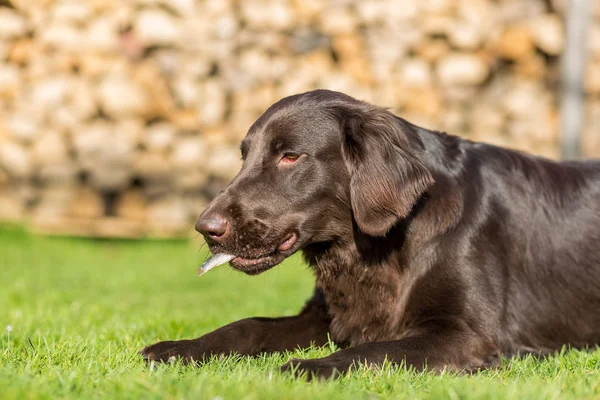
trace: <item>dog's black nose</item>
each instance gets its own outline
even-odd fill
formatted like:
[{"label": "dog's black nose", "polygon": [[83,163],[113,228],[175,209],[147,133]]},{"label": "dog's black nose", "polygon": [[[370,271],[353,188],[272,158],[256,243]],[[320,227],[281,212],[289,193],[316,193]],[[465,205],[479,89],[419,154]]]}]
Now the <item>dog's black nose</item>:
[{"label": "dog's black nose", "polygon": [[218,215],[209,215],[205,216],[201,216],[198,220],[195,225],[195,229],[206,237],[218,243],[222,243],[229,235],[229,224],[226,219]]}]

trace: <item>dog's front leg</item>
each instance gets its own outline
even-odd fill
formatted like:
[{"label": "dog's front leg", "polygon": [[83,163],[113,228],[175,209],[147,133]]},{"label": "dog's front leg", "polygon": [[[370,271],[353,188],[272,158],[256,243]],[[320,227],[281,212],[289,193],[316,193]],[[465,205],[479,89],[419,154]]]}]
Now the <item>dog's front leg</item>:
[{"label": "dog's front leg", "polygon": [[140,352],[146,360],[162,362],[179,359],[185,362],[196,361],[203,361],[213,355],[227,355],[231,354],[248,355],[255,355],[263,353],[269,353],[308,347],[312,344],[319,346],[327,343],[330,320],[320,294],[316,293],[314,297],[310,300],[299,315],[291,317],[271,318],[249,318],[234,322],[198,338],[192,340],[170,341],[160,342],[145,348]]}]

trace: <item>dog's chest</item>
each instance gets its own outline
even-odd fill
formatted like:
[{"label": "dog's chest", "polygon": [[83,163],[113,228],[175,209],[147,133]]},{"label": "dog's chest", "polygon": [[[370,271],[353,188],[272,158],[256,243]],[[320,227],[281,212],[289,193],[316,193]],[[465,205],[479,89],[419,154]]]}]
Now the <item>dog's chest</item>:
[{"label": "dog's chest", "polygon": [[392,269],[357,266],[352,268],[336,269],[326,269],[316,268],[317,287],[323,291],[332,321],[330,327],[330,333],[333,340],[338,343],[342,343],[354,346],[366,342],[395,340],[402,336],[401,321],[403,312],[402,301],[402,280],[398,273]]}]

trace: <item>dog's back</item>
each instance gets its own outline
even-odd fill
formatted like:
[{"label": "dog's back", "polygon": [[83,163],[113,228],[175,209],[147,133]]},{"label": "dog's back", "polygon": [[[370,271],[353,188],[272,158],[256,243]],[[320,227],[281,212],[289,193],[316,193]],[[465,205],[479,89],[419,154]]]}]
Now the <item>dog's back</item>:
[{"label": "dog's back", "polygon": [[473,145],[472,156],[485,161],[480,164],[480,178],[488,183],[484,185],[487,191],[481,196],[489,215],[479,224],[483,240],[476,241],[475,255],[487,257],[482,263],[496,290],[489,300],[495,304],[493,317],[502,329],[498,330],[498,341],[505,352],[527,351],[542,352],[557,350],[566,343],[576,347],[600,344],[600,161],[572,161],[559,163],[487,145]]}]

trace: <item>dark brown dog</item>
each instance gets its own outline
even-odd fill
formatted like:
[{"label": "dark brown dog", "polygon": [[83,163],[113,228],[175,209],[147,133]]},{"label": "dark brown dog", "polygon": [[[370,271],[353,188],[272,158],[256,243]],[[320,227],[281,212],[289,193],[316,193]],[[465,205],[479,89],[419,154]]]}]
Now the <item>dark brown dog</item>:
[{"label": "dark brown dog", "polygon": [[385,359],[417,368],[475,370],[498,364],[501,354],[549,353],[568,345],[579,348],[600,344],[600,161],[559,163],[417,127],[384,110],[336,92],[320,90],[285,98],[268,109],[250,129],[241,147],[244,163],[239,175],[208,205],[195,226],[204,235],[213,253],[233,253],[232,267],[253,275],[271,268],[300,249],[316,275],[315,294],[298,316],[282,318],[251,318],[236,322],[194,340],[158,343],[141,351],[147,359],[164,361],[173,356],[198,361],[209,355],[235,353],[249,355],[287,350],[326,343],[328,335],[345,349],[321,359],[293,360],[284,366],[325,378],[361,362],[378,365]]}]

